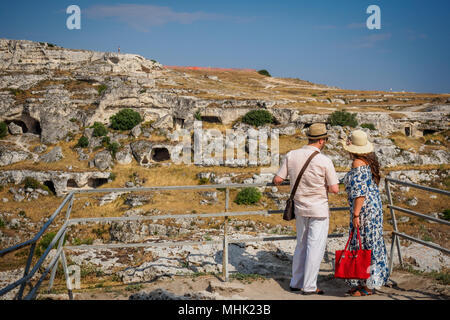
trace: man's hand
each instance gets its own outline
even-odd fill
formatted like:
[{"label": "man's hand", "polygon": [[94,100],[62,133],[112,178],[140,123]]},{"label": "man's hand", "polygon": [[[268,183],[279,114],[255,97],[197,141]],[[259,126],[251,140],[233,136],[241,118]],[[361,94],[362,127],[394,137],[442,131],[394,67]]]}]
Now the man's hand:
[{"label": "man's hand", "polygon": [[273,183],[278,186],[279,185],[284,181],[284,179],[278,176],[275,176],[273,179]]}]

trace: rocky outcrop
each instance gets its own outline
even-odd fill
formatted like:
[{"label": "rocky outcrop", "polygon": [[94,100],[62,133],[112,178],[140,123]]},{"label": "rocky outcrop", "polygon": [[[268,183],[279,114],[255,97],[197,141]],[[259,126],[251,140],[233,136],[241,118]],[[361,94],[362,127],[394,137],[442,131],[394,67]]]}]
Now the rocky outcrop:
[{"label": "rocky outcrop", "polygon": [[91,188],[105,183],[109,180],[110,172],[73,172],[51,171],[14,170],[6,170],[4,171],[0,171],[0,184],[4,185],[12,183],[17,185],[22,183],[27,176],[35,179],[43,184],[50,185],[53,187],[58,196],[65,194],[68,190],[68,182],[70,181],[72,186],[73,184],[77,188]]},{"label": "rocky outcrop", "polygon": [[23,150],[17,150],[14,146],[6,145],[0,145],[0,166],[6,166],[19,162],[32,158],[30,153]]},{"label": "rocky outcrop", "polygon": [[49,163],[56,162],[64,158],[64,156],[62,152],[62,148],[58,146],[54,148],[49,152],[39,157],[39,161],[46,162],[44,163]]}]

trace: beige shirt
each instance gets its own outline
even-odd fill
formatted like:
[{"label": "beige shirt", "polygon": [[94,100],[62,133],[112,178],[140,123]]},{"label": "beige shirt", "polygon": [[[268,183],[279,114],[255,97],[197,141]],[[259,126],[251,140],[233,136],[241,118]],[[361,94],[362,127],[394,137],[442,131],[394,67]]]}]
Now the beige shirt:
[{"label": "beige shirt", "polygon": [[[339,183],[334,166],[331,159],[320,153],[313,158],[302,177],[294,197],[294,201],[297,214],[301,216],[323,218],[329,217],[328,197],[327,186],[335,185]],[[315,151],[321,151],[313,146],[307,145],[299,149],[288,152],[277,174],[281,178],[286,179],[289,175],[291,192],[297,177],[303,166],[311,154]]]}]

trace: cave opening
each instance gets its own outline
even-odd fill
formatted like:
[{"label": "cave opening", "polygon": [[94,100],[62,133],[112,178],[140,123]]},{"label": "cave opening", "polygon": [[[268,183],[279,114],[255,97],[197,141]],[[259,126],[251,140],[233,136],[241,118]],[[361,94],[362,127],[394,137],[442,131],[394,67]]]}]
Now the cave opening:
[{"label": "cave opening", "polygon": [[49,180],[47,182],[46,180],[43,184],[54,194],[56,194],[56,191],[53,181]]},{"label": "cave opening", "polygon": [[440,131],[436,130],[430,129],[425,129],[423,130],[423,134],[424,136],[428,135],[432,135]]},{"label": "cave opening", "polygon": [[405,127],[405,135],[409,137],[411,134],[411,128],[409,127]]},{"label": "cave opening", "polygon": [[97,188],[109,182],[107,178],[89,178],[88,181],[88,186],[92,188]]},{"label": "cave opening", "polygon": [[203,121],[209,123],[215,123],[222,124],[222,121],[220,117],[216,116],[201,116],[201,121]]},{"label": "cave opening", "polygon": [[170,160],[170,154],[167,148],[163,148],[156,148],[152,149],[152,160],[158,162],[169,160]]},{"label": "cave opening", "polygon": [[67,182],[67,187],[72,188],[78,188],[78,186],[74,179],[69,179]]}]

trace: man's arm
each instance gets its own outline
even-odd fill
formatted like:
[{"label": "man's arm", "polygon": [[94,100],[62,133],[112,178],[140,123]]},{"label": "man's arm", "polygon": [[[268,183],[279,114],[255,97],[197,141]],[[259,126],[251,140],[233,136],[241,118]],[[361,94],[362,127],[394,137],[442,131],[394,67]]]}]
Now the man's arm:
[{"label": "man's arm", "polygon": [[332,185],[328,186],[328,192],[331,193],[337,194],[339,191],[339,185],[337,184]]},{"label": "man's arm", "polygon": [[272,182],[276,185],[278,186],[279,185],[285,180],[288,174],[287,165],[288,153],[285,157],[281,166],[279,170],[275,176],[274,177]]},{"label": "man's arm", "polygon": [[339,191],[339,181],[333,164],[331,160],[330,160],[328,165],[326,169],[326,179],[328,187],[327,188],[327,192],[337,194]]}]

